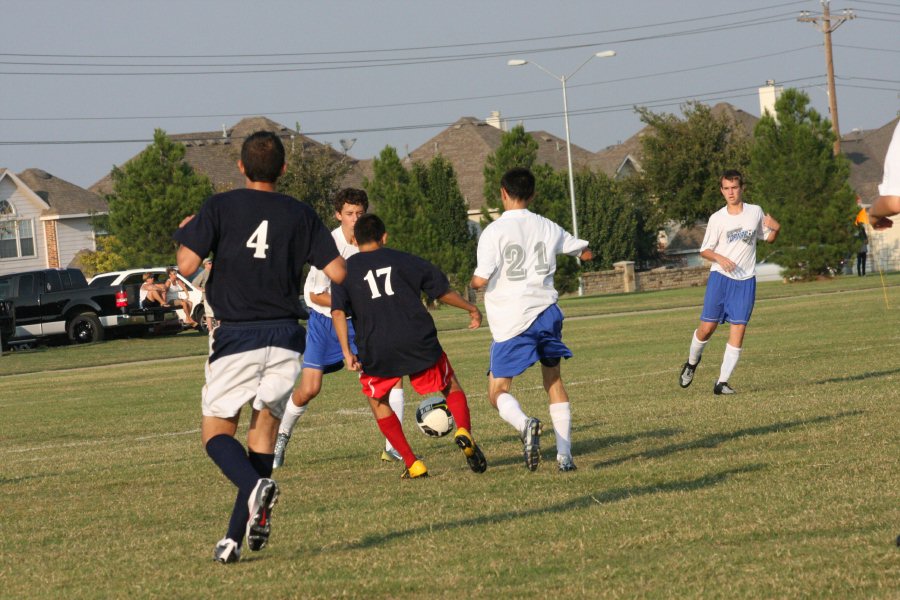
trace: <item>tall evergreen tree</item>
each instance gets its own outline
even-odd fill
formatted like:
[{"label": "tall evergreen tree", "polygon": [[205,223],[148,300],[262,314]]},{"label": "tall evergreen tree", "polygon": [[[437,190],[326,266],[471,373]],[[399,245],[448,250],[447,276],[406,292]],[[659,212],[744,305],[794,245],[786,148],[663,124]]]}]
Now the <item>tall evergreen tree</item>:
[{"label": "tall evergreen tree", "polygon": [[213,193],[213,187],[206,176],[197,174],[184,160],[185,146],[172,141],[162,129],[154,131],[154,141],[143,152],[120,168],[114,167],[111,173],[114,191],[106,197],[109,208],[107,223],[108,232],[117,240],[116,249],[127,267],[174,264],[176,247],[172,235],[184,217],[196,213],[205,199]]},{"label": "tall evergreen tree", "polygon": [[693,225],[696,221],[705,220],[723,204],[717,180],[725,169],[744,169],[749,161],[749,142],[745,133],[727,115],[716,117],[708,106],[692,101],[683,108],[684,118],[669,114],[656,114],[645,108],[638,108],[641,120],[653,127],[653,134],[644,137],[642,143],[645,156],[643,163],[645,179],[650,193],[658,199],[658,205],[667,218],[685,225]]},{"label": "tall evergreen tree", "polygon": [[775,105],[777,119],[767,113],[757,124],[751,154],[748,194],[750,201],[761,206],[781,223],[782,229],[775,247],[760,248],[760,259],[771,253],[773,261],[786,268],[786,274],[812,277],[837,270],[842,260],[850,254],[854,245],[853,218],[858,209],[855,203],[855,195],[849,186],[849,162],[843,155],[833,156],[834,136],[830,122],[809,106],[809,97],[804,93],[790,88],[784,92]]},{"label": "tall evergreen tree", "polygon": [[278,182],[278,191],[292,196],[311,205],[330,228],[336,227],[337,222],[334,218],[334,210],[331,202],[334,195],[339,189],[341,181],[351,168],[350,162],[343,155],[339,155],[326,146],[300,143],[286,154],[287,170]]},{"label": "tall evergreen tree", "polygon": [[[502,134],[500,147],[487,157],[483,171],[484,177],[484,185],[483,192],[486,202],[486,208],[492,208],[502,210],[499,193],[499,184],[504,173],[510,169],[516,167],[532,168],[537,158],[538,142],[530,135],[525,130],[522,124],[516,126],[511,130]],[[483,221],[490,222],[486,209],[483,212]]]},{"label": "tall evergreen tree", "polygon": [[418,233],[415,228],[416,210],[421,203],[417,188],[414,184],[410,174],[401,162],[394,147],[386,146],[373,162],[373,178],[364,180],[363,186],[367,191],[374,212],[378,214],[384,222],[389,235],[389,245],[395,248],[415,253],[418,243],[416,237]]}]

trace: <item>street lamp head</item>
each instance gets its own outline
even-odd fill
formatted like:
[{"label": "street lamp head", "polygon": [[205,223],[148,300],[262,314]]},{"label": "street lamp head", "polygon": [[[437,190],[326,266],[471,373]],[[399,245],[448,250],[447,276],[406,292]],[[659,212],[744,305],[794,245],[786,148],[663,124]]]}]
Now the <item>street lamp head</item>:
[{"label": "street lamp head", "polygon": [[519,59],[510,59],[507,63],[508,66],[521,66],[529,63],[527,60]]},{"label": "street lamp head", "polygon": [[616,52],[612,50],[608,50],[604,51],[601,51],[594,54],[594,57],[603,58],[616,56]]}]

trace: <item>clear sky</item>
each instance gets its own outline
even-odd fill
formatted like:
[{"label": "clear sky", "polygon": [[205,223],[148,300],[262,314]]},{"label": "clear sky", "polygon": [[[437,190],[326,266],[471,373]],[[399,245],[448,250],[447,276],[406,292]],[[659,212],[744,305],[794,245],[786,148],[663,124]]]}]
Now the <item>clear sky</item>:
[{"label": "clear sky", "polygon": [[[496,110],[511,123],[564,136],[561,84],[531,65],[508,67],[508,59],[526,58],[559,75],[568,75],[596,51],[614,49],[618,56],[591,60],[568,83],[572,142],[594,152],[630,137],[642,127],[631,107],[639,105],[677,114],[682,103],[693,98],[711,104],[724,100],[758,116],[757,88],[768,80],[807,91],[815,108],[827,115],[823,35],[810,24],[797,22],[801,10],[822,13],[816,0],[621,0],[359,1],[266,1],[0,0],[0,165],[16,172],[35,166],[86,188],[145,147],[156,127],[174,133],[221,130],[246,116],[263,115],[340,149],[340,140],[357,139],[349,154],[370,159],[388,144],[404,156],[463,115],[484,118]],[[851,7],[857,17],[833,33],[841,131],[881,127],[900,110],[900,0],[837,0],[830,5],[834,14]]]}]

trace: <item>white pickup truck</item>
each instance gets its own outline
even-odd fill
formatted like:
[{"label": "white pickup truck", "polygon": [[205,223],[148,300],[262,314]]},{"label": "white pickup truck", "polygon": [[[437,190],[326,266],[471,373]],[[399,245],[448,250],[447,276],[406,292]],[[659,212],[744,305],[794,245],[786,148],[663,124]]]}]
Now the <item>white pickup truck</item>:
[{"label": "white pickup truck", "polygon": [[[167,267],[153,267],[152,268],[136,269],[112,272],[100,273],[91,278],[88,283],[90,287],[99,287],[123,284],[142,284],[144,273],[153,273],[156,283],[164,283],[167,278]],[[191,280],[177,272],[176,276],[187,293],[188,299],[192,306],[192,319],[198,323],[201,332],[208,334],[204,305],[202,301],[202,291],[194,285]],[[186,317],[183,309],[179,307],[176,312],[182,324],[186,324]],[[194,277],[201,272],[198,270]]]}]

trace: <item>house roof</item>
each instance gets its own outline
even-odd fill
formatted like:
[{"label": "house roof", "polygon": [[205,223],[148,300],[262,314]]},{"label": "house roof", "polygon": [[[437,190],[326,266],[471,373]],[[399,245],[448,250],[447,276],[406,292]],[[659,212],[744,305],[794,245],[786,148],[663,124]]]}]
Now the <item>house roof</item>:
[{"label": "house roof", "polygon": [[883,126],[872,130],[855,131],[841,137],[841,151],[851,162],[850,181],[851,186],[858,195],[862,203],[871,204],[879,196],[878,187],[883,177],[884,161],[893,133],[898,124],[900,117],[896,117]]},{"label": "house roof", "polygon": [[665,253],[670,255],[696,252],[700,247],[706,232],[707,227],[707,223],[699,223],[693,226],[680,228],[671,239],[665,249]]},{"label": "house roof", "polygon": [[52,175],[40,169],[32,168],[22,172],[17,175],[20,181],[43,200],[49,207],[42,212],[45,217],[55,215],[63,218],[70,215],[82,215],[96,213],[106,213],[108,209],[107,203],[100,196],[81,187]]},{"label": "house roof", "polygon": [[[215,131],[169,134],[170,139],[184,144],[186,148],[184,160],[197,172],[207,175],[216,191],[224,191],[244,187],[245,181],[236,166],[243,140],[256,131],[271,131],[280,137],[288,151],[297,144],[302,144],[307,148],[315,147],[320,148],[327,146],[267,118],[260,116],[243,118],[231,128]],[[113,191],[112,176],[108,175],[91,186],[90,190],[102,194],[107,194]],[[344,156],[332,149],[336,159]]]}]

